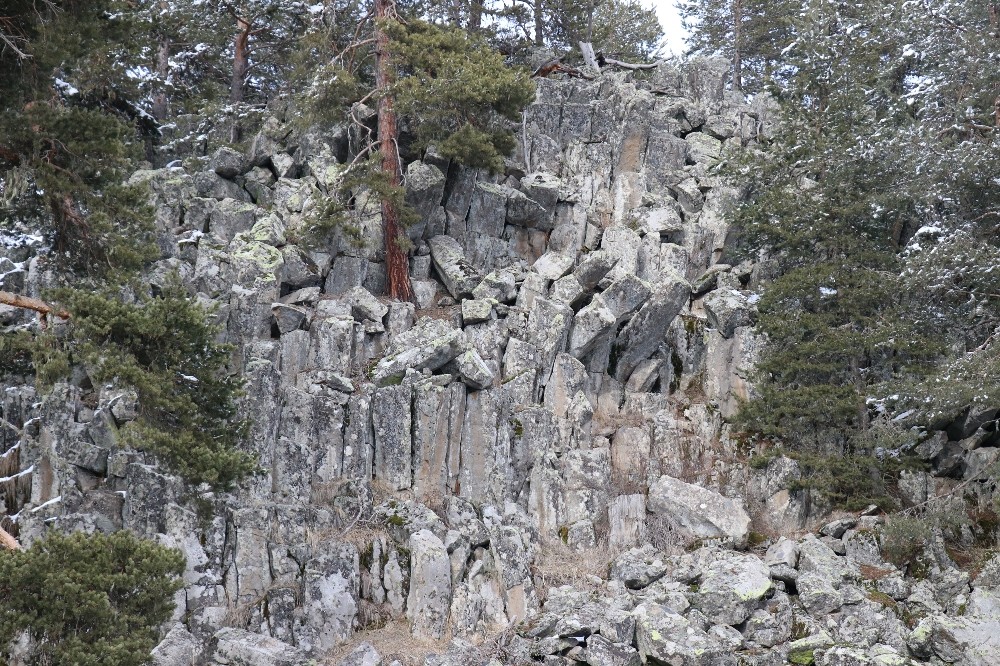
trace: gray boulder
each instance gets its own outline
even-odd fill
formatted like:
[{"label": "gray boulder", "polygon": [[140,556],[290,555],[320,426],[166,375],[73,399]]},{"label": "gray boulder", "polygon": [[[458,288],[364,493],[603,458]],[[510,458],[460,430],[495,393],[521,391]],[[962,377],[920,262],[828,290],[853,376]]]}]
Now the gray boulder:
[{"label": "gray boulder", "polygon": [[171,629],[164,638],[153,650],[150,656],[152,666],[191,666],[196,663],[196,659],[202,647],[195,637],[182,625],[178,624]]},{"label": "gray boulder", "polygon": [[552,251],[550,251],[541,256],[533,265],[533,269],[544,278],[550,280],[557,280],[568,273],[573,268],[574,258],[571,256]]},{"label": "gray boulder", "polygon": [[658,551],[651,545],[646,544],[641,547],[631,549],[621,554],[612,562],[609,572],[609,579],[621,581],[627,587],[631,589],[642,589],[664,576],[669,569],[662,553]]},{"label": "gray boulder", "polygon": [[922,619],[914,629],[907,640],[907,645],[916,657],[926,660],[934,658],[950,664],[962,664],[966,666],[993,666],[1000,663],[1000,621],[996,618],[989,619],[935,615]]},{"label": "gray boulder", "polygon": [[349,653],[339,662],[337,666],[382,666],[383,662],[382,658],[372,644],[366,641],[360,644]]},{"label": "gray boulder", "polygon": [[372,375],[372,381],[381,386],[400,380],[408,368],[435,371],[451,361],[466,348],[467,342],[463,332],[444,321],[425,317],[418,322],[413,328],[397,336],[385,357],[378,361]]},{"label": "gray boulder", "polygon": [[466,259],[462,247],[458,241],[449,236],[435,236],[428,241],[434,265],[445,286],[454,298],[458,299],[471,297],[473,291],[482,279],[476,269]]},{"label": "gray boulder", "polygon": [[514,300],[517,294],[517,289],[514,275],[508,271],[501,270],[489,273],[475,288],[472,295],[475,299],[488,300],[492,299],[502,303],[508,303]]},{"label": "gray boulder", "polygon": [[583,258],[573,272],[574,276],[584,289],[592,291],[600,282],[614,267],[619,259],[603,249],[589,253]]},{"label": "gray boulder", "polygon": [[411,534],[409,541],[411,560],[410,588],[407,600],[407,615],[410,622],[411,632],[415,637],[440,639],[443,635],[447,625],[451,600],[451,567],[447,551],[442,541],[429,530],[424,529]]},{"label": "gray boulder", "polygon": [[625,325],[615,341],[617,361],[615,373],[617,381],[626,381],[639,364],[650,357],[663,342],[668,327],[688,301],[690,294],[690,287],[686,280],[668,270],[662,276],[649,297],[632,319]]},{"label": "gray boulder", "polygon": [[245,172],[246,159],[242,154],[231,148],[223,146],[216,150],[211,157],[209,161],[209,168],[221,177],[228,179],[232,179]]},{"label": "gray boulder", "polygon": [[747,298],[740,292],[733,289],[718,289],[708,294],[704,300],[704,306],[710,325],[718,330],[724,338],[730,338],[738,327],[745,326],[751,323],[751,306]]},{"label": "gray boulder", "polygon": [[709,564],[702,575],[695,605],[718,624],[735,625],[742,623],[747,619],[773,587],[768,567],[756,556],[750,555],[733,554]]},{"label": "gray boulder", "polygon": [[641,660],[638,651],[630,645],[612,642],[600,635],[593,635],[588,639],[585,655],[586,663],[592,666],[640,666]]},{"label": "gray boulder", "polygon": [[364,287],[356,286],[346,292],[344,298],[351,306],[352,314],[358,321],[369,320],[381,322],[390,309]]},{"label": "gray boulder", "polygon": [[655,664],[669,664],[673,666],[691,666],[735,664],[735,657],[724,646],[702,629],[691,622],[683,616],[673,612],[658,604],[642,603],[634,611],[636,622],[636,644],[643,662]]},{"label": "gray boulder", "polygon": [[216,645],[212,663],[228,665],[233,664],[246,664],[250,666],[301,666],[307,662],[307,655],[300,650],[278,639],[237,628],[223,628],[213,636]]},{"label": "gray boulder", "polygon": [[740,502],[727,498],[716,492],[667,476],[662,476],[649,488],[648,507],[650,512],[666,517],[687,532],[688,536],[695,539],[717,539],[739,546],[745,544],[751,519]]}]

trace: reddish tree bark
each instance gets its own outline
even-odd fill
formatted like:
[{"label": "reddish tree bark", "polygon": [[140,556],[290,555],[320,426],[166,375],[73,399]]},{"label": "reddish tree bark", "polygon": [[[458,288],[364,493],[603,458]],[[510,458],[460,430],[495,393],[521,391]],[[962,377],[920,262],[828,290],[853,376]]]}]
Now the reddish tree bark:
[{"label": "reddish tree bark", "polygon": [[234,47],[234,57],[232,75],[230,100],[234,105],[243,101],[246,78],[249,68],[249,41],[252,31],[252,24],[250,20],[234,14],[237,22],[238,32],[235,38]]},{"label": "reddish tree bark", "polygon": [[[382,163],[381,167],[392,187],[399,187],[401,183],[397,120],[392,97],[389,91],[394,79],[390,59],[389,37],[381,26],[383,22],[397,19],[395,0],[376,0],[375,7],[377,21],[375,30],[376,44],[376,85],[379,95],[378,110],[378,142]],[[413,301],[413,293],[409,277],[407,252],[404,245],[405,238],[400,222],[399,212],[394,202],[387,198],[382,198],[381,206],[386,260],[387,284],[386,296],[403,301]]]}]

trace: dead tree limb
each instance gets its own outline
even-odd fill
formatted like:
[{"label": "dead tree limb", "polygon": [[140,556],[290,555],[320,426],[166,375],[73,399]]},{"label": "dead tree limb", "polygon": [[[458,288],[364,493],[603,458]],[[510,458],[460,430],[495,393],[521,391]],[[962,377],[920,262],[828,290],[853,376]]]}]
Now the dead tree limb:
[{"label": "dead tree limb", "polygon": [[602,54],[598,54],[598,62],[602,63],[602,65],[609,65],[623,69],[632,70],[644,70],[655,69],[658,65],[658,63],[630,63],[607,57]]},{"label": "dead tree limb", "polygon": [[586,66],[595,70],[599,70],[599,66],[596,58],[592,44],[589,42],[580,41],[578,45],[583,56],[584,62]]},{"label": "dead tree limb", "polygon": [[41,300],[23,296],[9,292],[0,290],[0,304],[5,304],[15,307],[33,310],[43,315],[53,315],[62,319],[67,320],[72,316],[67,311],[59,309]]},{"label": "dead tree limb", "polygon": [[16,538],[9,533],[2,527],[0,527],[0,546],[9,550],[16,551],[22,549]]}]

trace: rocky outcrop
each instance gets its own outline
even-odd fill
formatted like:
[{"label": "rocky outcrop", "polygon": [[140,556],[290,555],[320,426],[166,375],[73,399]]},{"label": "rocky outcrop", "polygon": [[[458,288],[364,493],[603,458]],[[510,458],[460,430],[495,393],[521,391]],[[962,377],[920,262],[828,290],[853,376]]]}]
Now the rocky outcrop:
[{"label": "rocky outcrop", "polygon": [[[215,146],[198,170],[175,167],[138,172],[132,181],[149,183],[162,256],[148,277],[157,286],[175,272],[193,295],[212,308],[233,351],[231,369],[247,379],[244,412],[254,423],[246,444],[258,457],[263,471],[228,494],[187,487],[149,453],[121,447],[115,431],[137,413],[128,387],[93,387],[84,374],[43,394],[28,381],[11,379],[0,396],[0,416],[18,429],[0,428],[3,516],[26,544],[52,529],[130,530],[183,550],[188,562],[177,611],[153,657],[155,663],[299,664],[354,642],[358,631],[409,631],[415,645],[434,646],[424,664],[520,663],[613,665],[778,663],[825,664],[992,663],[998,626],[993,602],[1000,574],[971,585],[944,556],[927,580],[916,581],[883,560],[877,535],[882,523],[870,516],[825,528],[820,536],[770,541],[768,549],[745,550],[769,534],[800,534],[826,510],[797,484],[803,474],[795,460],[779,456],[751,468],[725,421],[752,391],[748,380],[758,344],[751,328],[760,285],[753,266],[726,264],[727,216],[742,193],[715,175],[714,165],[773,131],[773,110],[765,97],[750,102],[726,89],[727,63],[712,59],[658,67],[648,80],[609,71],[592,81],[539,80],[538,100],[526,111],[522,144],[503,175],[452,165],[431,151],[407,165],[407,200],[421,218],[408,229],[416,304],[384,301],[385,267],[378,212],[358,190],[352,219],[314,247],[294,243],[336,185],[349,154],[351,128],[299,131],[276,109],[244,152]],[[927,460],[954,459],[949,475],[981,474],[984,448],[958,445],[988,426],[990,414],[966,414],[918,451]],[[37,294],[46,284],[35,241],[0,243],[0,286]],[[905,478],[900,491],[916,503],[954,488],[958,481],[919,471]],[[391,663],[375,644],[353,648],[343,665]],[[19,313],[0,309],[4,325],[33,325]]]}]

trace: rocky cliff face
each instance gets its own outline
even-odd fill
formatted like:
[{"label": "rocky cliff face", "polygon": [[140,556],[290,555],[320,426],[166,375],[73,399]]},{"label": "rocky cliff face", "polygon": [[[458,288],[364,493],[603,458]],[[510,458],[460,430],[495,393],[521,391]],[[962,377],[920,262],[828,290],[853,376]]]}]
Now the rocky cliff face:
[{"label": "rocky cliff face", "polygon": [[[673,664],[820,664],[999,663],[997,566],[970,582],[938,547],[926,579],[915,582],[881,559],[877,517],[846,518],[798,541],[777,538],[800,533],[823,512],[788,487],[800,475],[794,460],[780,459],[753,471],[724,422],[747,392],[756,343],[750,328],[761,268],[726,264],[727,216],[741,192],[712,172],[721,155],[749,147],[774,130],[773,109],[763,100],[748,102],[726,90],[727,62],[702,59],[678,69],[664,64],[647,81],[612,73],[590,82],[541,80],[537,101],[526,112],[519,151],[500,177],[468,170],[431,155],[407,166],[408,197],[422,218],[410,231],[416,304],[382,301],[384,269],[378,219],[357,199],[353,223],[319,251],[296,244],[306,219],[320,205],[351,152],[351,129],[297,131],[276,108],[246,155],[221,147],[197,170],[174,167],[135,173],[151,187],[163,257],[149,277],[154,285],[175,271],[198,298],[215,307],[227,340],[237,346],[232,368],[247,379],[245,413],[254,421],[249,443],[265,471],[228,495],[185,486],[147,454],[117,446],[114,431],[135,415],[134,397],[118,387],[90,387],[84,379],[41,396],[29,385],[6,387],[0,408],[10,427],[0,430],[5,510],[26,543],[51,529],[130,530],[184,550],[188,564],[173,623],[154,655],[155,664],[297,664],[329,656],[403,627],[409,643],[387,651],[412,663]],[[29,246],[3,249],[14,268],[0,276],[36,292],[46,280]],[[346,664],[383,664],[376,648],[365,642],[344,659]]]}]

